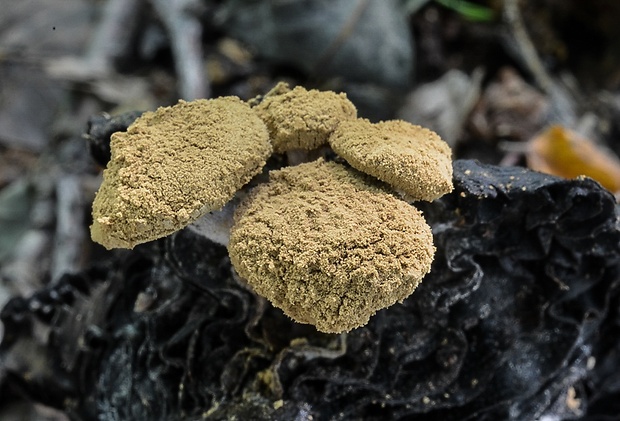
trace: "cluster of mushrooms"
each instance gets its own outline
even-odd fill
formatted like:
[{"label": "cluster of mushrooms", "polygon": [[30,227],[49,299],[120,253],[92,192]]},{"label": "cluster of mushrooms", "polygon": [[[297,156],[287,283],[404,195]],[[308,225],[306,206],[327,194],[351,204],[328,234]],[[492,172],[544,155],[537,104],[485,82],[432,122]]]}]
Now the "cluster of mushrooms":
[{"label": "cluster of mushrooms", "polygon": [[234,96],[184,102],[143,114],[126,131],[113,134],[111,141],[112,156],[93,204],[92,239],[108,248],[127,248],[166,236],[187,227],[227,247],[235,271],[256,291],[297,322],[312,324],[321,332],[341,333],[366,324],[374,312],[407,298],[430,270],[435,250],[431,230],[422,215],[410,202],[433,200],[452,190],[451,149],[433,131],[398,120],[375,123],[357,117],[357,110],[344,94],[290,87],[282,83],[264,96],[245,102]]}]

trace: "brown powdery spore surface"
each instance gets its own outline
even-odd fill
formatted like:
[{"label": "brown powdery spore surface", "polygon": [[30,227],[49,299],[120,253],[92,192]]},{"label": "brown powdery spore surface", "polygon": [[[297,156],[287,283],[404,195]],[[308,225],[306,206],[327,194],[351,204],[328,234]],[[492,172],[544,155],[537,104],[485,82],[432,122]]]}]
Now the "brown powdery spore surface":
[{"label": "brown powdery spore surface", "polygon": [[232,198],[235,192],[261,171],[272,151],[266,127],[248,105],[236,97],[223,97],[211,100],[181,101],[173,107],[163,107],[154,112],[148,112],[134,122],[125,133],[114,133],[111,142],[112,156],[104,175],[104,180],[93,203],[93,223],[91,233],[92,239],[108,248],[131,248],[138,244],[168,235],[181,228],[210,211],[219,209]]},{"label": "brown powdery spore surface", "polygon": [[329,136],[341,121],[356,119],[357,111],[354,105],[349,101],[344,93],[339,94],[329,91],[308,90],[299,86],[289,91],[285,84],[280,83],[265,96],[264,100],[254,108],[257,113],[264,121],[268,128],[270,133],[274,151],[280,153],[295,149],[312,150],[325,144]]},{"label": "brown powdery spore surface", "polygon": [[420,211],[386,191],[369,177],[336,163],[317,161],[270,172],[270,182],[257,187],[236,212],[228,251],[235,269],[259,293],[297,322],[312,324],[320,331],[332,333],[344,332],[366,324],[373,313],[408,297],[430,269],[434,254],[432,234]]},{"label": "brown powdery spore surface", "polygon": [[452,190],[452,165],[450,148],[437,134],[430,130],[401,120],[393,120],[374,123],[364,119],[359,119],[352,121],[343,121],[329,138],[329,143],[333,150],[355,168],[380,179],[407,195],[409,199],[431,201],[438,198]]}]

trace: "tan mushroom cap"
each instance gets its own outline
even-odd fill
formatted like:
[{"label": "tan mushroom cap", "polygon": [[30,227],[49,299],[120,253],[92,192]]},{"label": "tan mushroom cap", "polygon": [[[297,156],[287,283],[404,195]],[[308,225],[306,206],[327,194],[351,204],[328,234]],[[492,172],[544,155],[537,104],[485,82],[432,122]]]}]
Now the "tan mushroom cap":
[{"label": "tan mushroom cap", "polygon": [[329,139],[332,149],[352,166],[385,182],[408,195],[411,199],[431,201],[453,190],[451,151],[448,145],[433,131],[401,120],[393,120],[376,123],[363,119],[342,122]]},{"label": "tan mushroom cap", "polygon": [[285,84],[279,83],[270,93],[266,95],[263,101],[254,108],[257,113],[263,120],[267,126],[271,136],[274,151],[280,153],[295,149],[313,150],[326,143],[329,136],[341,121],[356,119],[357,111],[354,105],[349,101],[344,93],[338,94],[330,91],[307,90],[299,85],[290,91]]},{"label": "tan mushroom cap", "polygon": [[229,253],[235,269],[259,293],[297,322],[315,325],[320,332],[338,333],[365,325],[374,313],[408,297],[430,269],[435,249],[432,242],[432,234],[420,211],[374,184],[371,178],[339,164],[317,161],[270,172],[270,182],[257,187],[236,212],[229,245]]},{"label": "tan mushroom cap", "polygon": [[271,153],[271,147],[267,130],[264,124],[246,103],[235,97],[224,97],[210,100],[182,101],[171,107],[162,107],[154,112],[147,112],[135,121],[126,132],[113,134],[111,142],[112,157],[104,173],[104,179],[93,203],[92,239],[108,248],[132,248],[137,244],[153,240],[171,234],[210,211],[221,208],[245,184],[262,169]]}]

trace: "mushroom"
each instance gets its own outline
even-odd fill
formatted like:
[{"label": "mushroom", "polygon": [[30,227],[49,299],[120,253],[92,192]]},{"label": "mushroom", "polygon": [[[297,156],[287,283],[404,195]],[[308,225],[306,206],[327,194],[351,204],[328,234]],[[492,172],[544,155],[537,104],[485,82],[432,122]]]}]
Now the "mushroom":
[{"label": "mushroom", "polygon": [[125,133],[114,133],[111,141],[112,157],[104,173],[104,179],[93,203],[93,223],[91,227],[91,238],[107,248],[132,248],[137,244],[153,240],[173,233],[211,211],[220,209],[255,175],[261,171],[272,151],[268,133],[264,123],[248,105],[236,97],[223,97],[209,100],[182,101],[171,107],[161,107],[157,111],[145,113],[132,124]]},{"label": "mushroom", "polygon": [[263,295],[297,322],[313,324],[320,331],[334,333],[343,332],[366,324],[373,313],[408,297],[430,269],[434,253],[432,234],[420,211],[394,196],[377,181],[355,170],[336,163],[320,160],[270,172],[270,182],[257,186],[240,205],[235,214],[228,249],[234,268],[258,294]]},{"label": "mushroom", "polygon": [[267,126],[272,140],[274,152],[281,153],[297,149],[310,150],[315,149],[327,143],[327,139],[341,121],[356,119],[357,111],[354,105],[347,99],[346,94],[329,91],[307,90],[299,85],[291,91],[285,83],[278,83],[254,109]]},{"label": "mushroom", "polygon": [[351,121],[342,121],[328,139],[331,148],[354,168],[371,175],[387,183],[413,200],[431,201],[452,190],[452,170],[451,151],[448,145],[433,131],[401,120],[394,120],[372,123],[364,118]]},{"label": "mushroom", "polygon": [[[183,102],[142,115],[123,133],[114,133],[111,144],[112,156],[93,205],[92,238],[108,248],[133,246],[171,234],[185,226],[227,247],[234,267],[253,289],[298,322],[312,324],[322,332],[344,332],[367,323],[373,313],[408,297],[430,269],[434,254],[432,234],[420,211],[394,193],[395,189],[416,200],[433,200],[452,189],[450,149],[434,132],[402,121],[388,121],[375,124],[356,118],[356,109],[343,94],[292,89],[281,83],[262,99],[247,104],[235,97]],[[286,167],[284,162],[304,161],[322,153],[330,147],[354,168],[322,159]],[[270,161],[271,172],[265,165],[273,150],[287,153],[287,161],[280,154]]]}]

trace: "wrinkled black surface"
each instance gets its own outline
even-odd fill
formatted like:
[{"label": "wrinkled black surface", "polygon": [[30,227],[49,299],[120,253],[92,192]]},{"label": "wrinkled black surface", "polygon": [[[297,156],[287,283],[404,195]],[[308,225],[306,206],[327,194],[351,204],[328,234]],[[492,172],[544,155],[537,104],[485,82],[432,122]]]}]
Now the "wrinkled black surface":
[{"label": "wrinkled black surface", "polygon": [[[29,299],[14,298],[0,314],[7,331],[0,354],[15,386],[34,399],[66,410],[76,419],[198,419],[207,414],[206,419],[291,419],[528,420],[551,414],[561,419],[615,420],[620,410],[620,306],[619,281],[620,235],[615,199],[591,180],[566,181],[521,169],[484,166],[471,161],[456,161],[454,192],[422,209],[434,230],[437,253],[432,271],[412,297],[375,315],[367,326],[341,336],[317,333],[312,327],[295,324],[234,280],[225,250],[186,231],[114,256],[112,261],[79,276],[66,276],[57,286],[42,290]],[[14,363],[21,347],[43,326],[52,326],[50,340],[40,339],[32,355],[21,355],[22,365]],[[571,409],[566,405],[569,388],[580,401]]]}]

